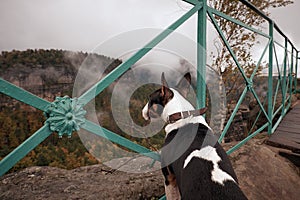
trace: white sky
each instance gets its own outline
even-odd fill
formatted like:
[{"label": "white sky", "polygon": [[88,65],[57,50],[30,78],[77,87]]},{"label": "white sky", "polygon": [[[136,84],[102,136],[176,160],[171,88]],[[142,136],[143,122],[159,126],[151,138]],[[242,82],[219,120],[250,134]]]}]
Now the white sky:
[{"label": "white sky", "polygon": [[95,48],[98,44],[110,38],[114,35],[131,30],[150,27],[161,28],[165,27],[177,18],[183,13],[174,0],[127,0],[123,1],[117,0],[28,0],[24,1],[16,0],[0,0],[0,22],[1,26],[0,33],[0,50],[5,50],[35,48],[51,48],[60,49],[90,51]]},{"label": "white sky", "polygon": [[300,19],[300,1],[298,0],[294,0],[294,3],[288,6],[281,8],[272,9],[271,12],[271,17],[280,28],[289,38],[295,45],[295,46],[299,51],[300,49],[300,28],[298,20]]},{"label": "white sky", "polygon": [[[18,50],[46,48],[60,49],[78,51],[91,52],[100,44],[110,39],[114,36],[133,30],[147,28],[156,28],[163,29],[167,27],[186,12],[186,4],[179,0],[28,0],[24,1],[18,0],[0,0],[0,51],[16,49]],[[300,27],[297,23],[300,18],[300,0],[295,0],[294,4],[286,7],[271,10],[271,16],[282,30],[294,43],[296,48],[300,48]],[[196,18],[194,17],[188,21],[176,31],[194,40],[196,31]],[[208,40],[208,49],[213,47]],[[209,33],[208,36],[214,35]]]}]

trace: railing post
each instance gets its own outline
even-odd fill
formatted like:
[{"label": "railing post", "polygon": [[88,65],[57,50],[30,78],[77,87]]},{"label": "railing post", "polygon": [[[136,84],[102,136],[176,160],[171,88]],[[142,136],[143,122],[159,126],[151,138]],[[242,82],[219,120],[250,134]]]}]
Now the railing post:
[{"label": "railing post", "polygon": [[295,76],[294,89],[296,94],[298,92],[297,88],[298,76],[298,61],[300,58],[298,57],[299,55],[299,51],[296,50],[296,57],[295,72]]},{"label": "railing post", "polygon": [[268,129],[268,133],[269,135],[272,134],[272,129],[273,111],[273,104],[272,106],[273,99],[272,101],[273,95],[273,49],[274,39],[273,37],[274,23],[273,21],[269,21],[269,32],[270,40],[271,40],[269,44],[269,61],[268,80],[268,94],[267,98],[268,102],[268,116],[270,120],[269,122]]},{"label": "railing post", "polygon": [[198,108],[203,107],[205,107],[206,101],[206,39],[207,19],[206,15],[207,9],[207,1],[205,0],[198,0],[203,3],[203,7],[198,12],[198,17],[197,42],[198,40],[197,49],[197,106]]},{"label": "railing post", "polygon": [[286,37],[285,36],[285,41],[284,58],[283,65],[284,71],[283,71],[282,88],[282,111],[281,116],[283,117],[285,114],[285,105],[287,90],[286,77],[287,61],[287,56],[288,50],[287,52],[288,45],[288,41]]},{"label": "railing post", "polygon": [[290,64],[289,79],[289,100],[288,107],[290,107],[292,103],[292,99],[293,89],[292,90],[293,84],[293,67],[294,63],[293,58],[294,60],[293,56],[294,58],[294,48],[292,45],[291,60]]}]

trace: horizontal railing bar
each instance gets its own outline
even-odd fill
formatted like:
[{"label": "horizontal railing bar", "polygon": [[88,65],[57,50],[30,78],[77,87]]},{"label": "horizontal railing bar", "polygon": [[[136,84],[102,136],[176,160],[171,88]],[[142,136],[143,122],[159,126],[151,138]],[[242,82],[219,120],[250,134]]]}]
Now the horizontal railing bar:
[{"label": "horizontal railing bar", "polygon": [[225,37],[215,18],[212,13],[208,9],[208,14],[213,24],[219,35],[224,43],[232,58],[233,58],[234,62],[238,68],[247,85],[249,85],[249,80],[246,75],[238,60],[229,43]]},{"label": "horizontal railing bar", "polygon": [[[292,58],[297,59],[296,55],[293,55]],[[295,49],[294,48],[294,50],[295,50]],[[294,63],[294,65],[295,65],[295,64]]]},{"label": "horizontal railing bar", "polygon": [[151,158],[155,160],[160,161],[160,156],[159,154],[148,149],[125,138],[117,134],[102,127],[101,127],[93,122],[86,120],[86,123],[81,127],[84,129],[92,133],[101,137],[109,140],[124,147],[133,151],[141,154]]},{"label": "horizontal railing bar", "polygon": [[239,107],[244,99],[245,96],[248,90],[246,86],[244,89],[244,90],[239,99],[236,106],[235,107],[229,119],[228,120],[226,125],[219,138],[218,142],[221,143],[231,124],[239,108]]},{"label": "horizontal railing bar", "polygon": [[0,177],[4,174],[10,169],[19,161],[23,158],[32,150],[47,138],[52,132],[49,127],[48,124],[46,124],[27,139],[10,153],[0,161]]},{"label": "horizontal railing bar", "polygon": [[286,115],[289,109],[289,105],[286,107],[285,108],[283,117]]},{"label": "horizontal railing bar", "polygon": [[[273,114],[275,109],[276,103],[276,101],[278,93],[280,81],[279,80],[276,86],[275,94],[273,96],[273,105],[272,112]],[[272,116],[272,120],[273,118],[275,116]]]},{"label": "horizontal railing bar", "polygon": [[[286,49],[286,52],[291,54],[292,53],[289,49],[288,51],[288,48],[287,48],[278,42],[276,41],[273,42],[282,48],[281,51],[285,51]],[[279,51],[280,51],[280,50],[279,49]]]},{"label": "horizontal railing bar", "polygon": [[[250,131],[251,133],[254,128],[260,116],[261,116],[262,110],[260,109],[256,118],[252,125],[251,129],[249,130],[248,135],[249,135]],[[267,103],[267,99],[266,97],[263,105],[265,105],[266,101]]]},{"label": "horizontal railing bar", "polygon": [[273,114],[273,119],[278,113],[278,112],[282,110],[283,105],[281,104]]},{"label": "horizontal railing bar", "polygon": [[[289,50],[290,49],[286,47],[278,42],[279,41],[274,40],[274,43],[282,48],[282,50],[286,50],[287,53],[291,54],[292,52],[293,51]],[[291,44],[291,48],[295,50],[296,51],[298,50],[290,43]],[[289,40],[288,42],[290,42]]]},{"label": "horizontal railing bar", "polygon": [[238,0],[255,12],[265,19],[270,22],[273,22],[273,20],[271,19],[264,13],[251,3],[249,1],[245,0]]},{"label": "horizontal railing bar", "polygon": [[260,65],[262,60],[266,54],[267,51],[271,42],[271,40],[270,38],[265,48],[264,49],[264,50],[259,60],[258,61],[258,62],[252,74],[251,75],[250,80],[253,81],[254,76],[255,76],[258,69]]},{"label": "horizontal railing bar", "polygon": [[262,131],[267,127],[268,127],[269,123],[265,123],[265,124],[253,133],[251,134],[241,141],[236,145],[230,149],[226,152],[229,155],[230,154],[239,148],[252,138],[258,134]]},{"label": "horizontal railing bar", "polygon": [[[273,53],[275,56],[277,70],[278,76],[278,78],[277,91],[279,87],[279,83],[280,84],[282,88],[282,78],[281,73],[282,69],[279,69],[279,64],[276,48],[274,44],[273,49]],[[275,96],[277,96],[276,94]]]},{"label": "horizontal railing bar", "polygon": [[1,78],[0,79],[0,93],[2,93],[15,99],[31,106],[40,110],[45,111],[48,105],[49,107],[50,103],[50,102],[47,101],[25,90],[21,88],[16,86],[9,82]]},{"label": "horizontal railing bar", "polygon": [[[290,94],[285,100],[285,104],[286,103],[288,102],[289,98],[291,98]],[[287,91],[286,94],[289,94]]]},{"label": "horizontal railing bar", "polygon": [[274,125],[272,129],[273,134],[277,128],[282,120],[283,118],[283,116],[280,116]]},{"label": "horizontal railing bar", "polygon": [[267,34],[266,34],[259,30],[249,26],[246,24],[231,17],[213,8],[209,7],[208,6],[208,10],[214,14],[215,14],[223,18],[235,23],[236,24],[237,24],[247,29],[260,35],[270,39],[270,36]]},{"label": "horizontal railing bar", "polygon": [[[282,48],[281,51],[285,50],[285,46],[274,40],[274,43]],[[275,48],[275,45],[274,46]],[[280,51],[280,50],[279,49],[279,51]]]},{"label": "horizontal railing bar", "polygon": [[286,39],[287,39],[288,42],[293,46],[294,46],[289,39],[281,30],[277,24],[263,12],[260,10],[250,2],[246,0],[238,0],[255,12],[268,21],[269,23],[273,23],[274,25],[275,30],[279,32],[278,33]]},{"label": "horizontal railing bar", "polygon": [[263,106],[258,96],[253,88],[254,87],[250,87],[250,89],[249,89],[251,93],[252,93],[258,104],[260,108],[264,114],[268,121],[269,122],[271,122],[271,120],[268,115]]},{"label": "horizontal railing bar", "polygon": [[293,48],[294,46],[290,40],[283,32],[283,30],[282,32],[278,25],[274,22],[274,27],[276,31],[286,39],[288,43],[290,43]]}]

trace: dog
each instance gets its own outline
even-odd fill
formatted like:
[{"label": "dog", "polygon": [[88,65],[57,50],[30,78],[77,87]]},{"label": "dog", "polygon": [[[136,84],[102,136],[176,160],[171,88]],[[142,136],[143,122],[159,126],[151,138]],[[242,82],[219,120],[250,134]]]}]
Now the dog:
[{"label": "dog", "polygon": [[166,135],[164,144],[161,151],[161,162],[162,172],[165,179],[165,189],[167,199],[205,199],[218,200],[222,199],[239,200],[248,199],[239,187],[237,177],[226,153],[218,142],[218,138],[214,134],[202,115],[206,112],[206,108],[196,110],[190,102],[186,99],[191,83],[191,77],[190,73],[186,73],[175,88],[169,88],[163,72],[162,73],[161,80],[162,87],[150,94],[148,103],[144,107],[142,111],[143,119],[148,120],[161,117],[167,124],[165,128]]}]

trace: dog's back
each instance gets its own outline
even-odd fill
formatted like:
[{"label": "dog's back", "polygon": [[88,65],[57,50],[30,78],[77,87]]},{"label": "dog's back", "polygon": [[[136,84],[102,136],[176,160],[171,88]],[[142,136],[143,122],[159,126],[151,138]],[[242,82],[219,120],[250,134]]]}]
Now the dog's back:
[{"label": "dog's back", "polygon": [[232,199],[230,200],[239,199],[237,200],[247,199],[238,186],[236,176],[226,153],[217,141],[217,139],[207,127],[201,124],[188,124],[169,133],[165,141],[164,147],[162,150],[162,164],[164,175],[166,176],[170,173],[174,173],[176,177],[176,183],[179,189],[182,199]]},{"label": "dog's back", "polygon": [[176,86],[177,90],[169,88],[163,73],[161,79],[162,84],[161,88],[149,95],[149,100],[142,110],[142,114],[145,120],[161,117],[167,124],[165,128],[166,136],[165,144],[162,150],[162,171],[165,177],[165,182],[166,194],[171,199],[188,199],[226,199],[230,200],[239,199],[247,199],[238,186],[236,176],[227,155],[218,142],[216,137],[211,132],[209,126],[202,115],[207,109],[195,109],[190,102],[186,100],[191,83],[191,77],[190,73],[186,73]]}]

